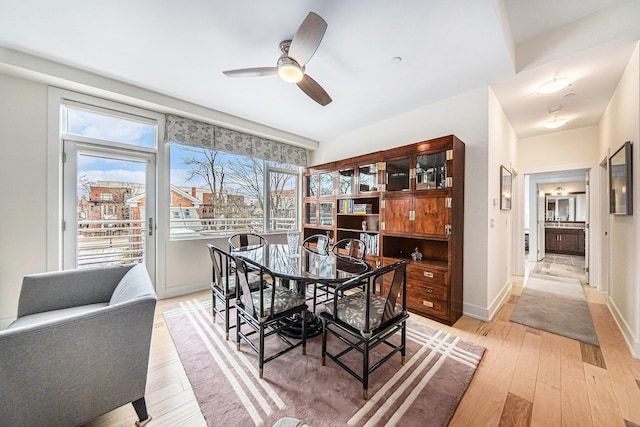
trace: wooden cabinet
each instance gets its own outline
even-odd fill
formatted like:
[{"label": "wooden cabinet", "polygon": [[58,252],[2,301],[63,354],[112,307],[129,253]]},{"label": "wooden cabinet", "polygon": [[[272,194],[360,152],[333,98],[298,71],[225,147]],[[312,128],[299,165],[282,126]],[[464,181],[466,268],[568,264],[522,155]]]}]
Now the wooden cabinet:
[{"label": "wooden cabinet", "polygon": [[584,230],[575,228],[545,228],[545,252],[550,253],[585,256],[585,234]]},{"label": "wooden cabinet", "polygon": [[[313,190],[320,194],[320,173],[334,172],[335,226],[331,229],[336,238],[353,237],[374,239],[377,252],[367,256],[367,261],[375,267],[379,260],[384,266],[400,260],[407,260],[407,302],[409,310],[441,322],[451,325],[462,315],[463,283],[464,189],[464,167],[465,145],[453,135],[309,168],[304,173],[316,185]],[[322,225],[305,209],[305,237],[317,231]],[[313,196],[307,187],[304,203],[321,203],[325,196]],[[422,260],[413,260],[411,255],[417,250],[422,256]],[[382,293],[387,289],[388,284],[382,284]],[[359,212],[352,210],[355,205],[359,206]],[[361,229],[365,220],[367,230]]]}]

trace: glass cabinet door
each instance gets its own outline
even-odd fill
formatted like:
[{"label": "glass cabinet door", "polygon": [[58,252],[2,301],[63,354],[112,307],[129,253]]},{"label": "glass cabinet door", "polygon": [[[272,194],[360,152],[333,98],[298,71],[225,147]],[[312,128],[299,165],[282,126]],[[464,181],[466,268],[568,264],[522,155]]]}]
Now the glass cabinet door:
[{"label": "glass cabinet door", "polygon": [[420,190],[442,188],[446,188],[446,152],[442,151],[437,153],[418,155],[416,161],[416,189]]},{"label": "glass cabinet door", "polygon": [[318,220],[317,207],[317,202],[309,202],[305,203],[305,224],[310,225],[316,225]]},{"label": "glass cabinet door", "polygon": [[319,225],[333,226],[333,202],[319,202],[319,216],[320,220]]},{"label": "glass cabinet door", "polygon": [[369,192],[378,191],[378,168],[376,163],[371,164],[363,165],[358,167],[358,171],[359,189],[360,192]]},{"label": "glass cabinet door", "polygon": [[317,197],[318,193],[318,175],[316,174],[312,174],[307,177],[306,182],[306,192],[305,196],[308,197]]},{"label": "glass cabinet door", "polygon": [[329,196],[333,195],[333,176],[331,172],[325,173],[319,173],[320,192],[319,196]]},{"label": "glass cabinet door", "polygon": [[387,161],[386,166],[386,191],[397,191],[408,190],[410,187],[410,159],[408,158],[390,161]]},{"label": "glass cabinet door", "polygon": [[353,194],[354,188],[355,172],[353,168],[345,169],[339,171],[339,194]]}]

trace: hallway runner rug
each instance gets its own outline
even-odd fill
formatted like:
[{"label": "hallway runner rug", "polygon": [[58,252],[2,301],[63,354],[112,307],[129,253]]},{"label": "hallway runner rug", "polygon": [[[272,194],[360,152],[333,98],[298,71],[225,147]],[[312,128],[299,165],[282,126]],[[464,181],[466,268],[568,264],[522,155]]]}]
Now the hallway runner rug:
[{"label": "hallway runner rug", "polygon": [[[281,418],[290,417],[298,419],[311,426],[447,426],[470,383],[485,350],[483,347],[409,319],[407,325],[407,354],[405,366],[401,365],[398,353],[370,375],[369,401],[362,400],[362,384],[327,358],[326,366],[321,366],[321,335],[307,340],[307,355],[298,348],[266,364],[263,379],[258,378],[257,354],[245,343],[236,351],[235,329],[230,330],[230,340],[225,342],[222,316],[217,316],[215,325],[211,319],[211,299],[206,297],[179,303],[168,308],[162,313],[203,414],[209,426],[271,426]],[[267,356],[283,346],[276,335],[266,338]],[[337,340],[328,338],[328,347]]]},{"label": "hallway runner rug", "polygon": [[541,274],[531,273],[527,279],[522,293],[511,316],[510,321],[563,336],[596,346],[599,346],[592,319],[582,286],[579,280],[575,278],[567,278]]}]

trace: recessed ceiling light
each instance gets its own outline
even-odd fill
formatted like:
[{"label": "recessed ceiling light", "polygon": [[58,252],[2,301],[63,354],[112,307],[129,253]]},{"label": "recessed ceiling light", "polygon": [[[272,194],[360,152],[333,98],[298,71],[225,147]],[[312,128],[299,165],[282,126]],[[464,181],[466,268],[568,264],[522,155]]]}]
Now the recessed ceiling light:
[{"label": "recessed ceiling light", "polygon": [[549,129],[555,129],[565,125],[568,123],[568,119],[563,119],[555,118],[555,119],[548,121],[542,125],[546,128]]},{"label": "recessed ceiling light", "polygon": [[391,62],[395,64],[400,63],[402,60],[402,58],[398,56],[399,57],[396,57],[392,58]]},{"label": "recessed ceiling light", "polygon": [[571,85],[573,81],[567,77],[557,77],[545,83],[538,88],[537,93],[540,94],[548,94],[557,92]]}]

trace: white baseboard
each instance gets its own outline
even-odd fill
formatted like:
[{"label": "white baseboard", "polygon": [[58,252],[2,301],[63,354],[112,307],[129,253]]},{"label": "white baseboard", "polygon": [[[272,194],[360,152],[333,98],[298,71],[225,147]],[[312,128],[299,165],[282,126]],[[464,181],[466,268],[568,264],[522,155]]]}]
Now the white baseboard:
[{"label": "white baseboard", "polygon": [[634,336],[633,332],[615,304],[609,297],[607,300],[607,305],[627,344],[632,355],[636,359],[640,359],[640,341]]},{"label": "white baseboard", "polygon": [[494,317],[496,313],[505,301],[509,295],[512,287],[512,281],[510,278],[505,284],[499,293],[489,306],[490,307],[482,307],[466,303],[463,303],[463,313],[464,315],[488,322]]},{"label": "white baseboard", "polygon": [[184,295],[187,294],[201,291],[210,289],[210,282],[199,282],[172,287],[170,287],[165,289],[162,296],[160,296],[160,299],[166,299]]}]

